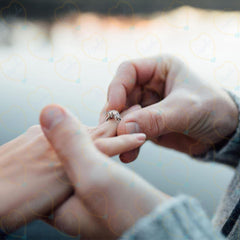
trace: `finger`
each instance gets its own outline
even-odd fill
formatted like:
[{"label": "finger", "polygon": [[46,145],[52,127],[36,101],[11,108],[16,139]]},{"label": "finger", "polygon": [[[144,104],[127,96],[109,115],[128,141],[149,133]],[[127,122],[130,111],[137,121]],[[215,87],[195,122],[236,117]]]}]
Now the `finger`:
[{"label": "finger", "polygon": [[120,155],[120,160],[124,163],[129,163],[135,160],[138,156],[140,149],[141,148],[137,148],[128,152],[126,152]]},{"label": "finger", "polygon": [[80,181],[81,183],[79,191],[83,190],[84,186],[88,186],[89,175],[93,168],[106,161],[106,157],[97,150],[94,145],[91,139],[84,126],[70,113],[68,111],[57,105],[49,105],[42,110],[40,117],[40,121],[42,129],[45,135],[55,151],[61,161],[68,176],[71,182],[77,187]]},{"label": "finger", "polygon": [[144,134],[132,134],[128,135],[122,135],[117,137],[109,138],[102,138],[98,139],[94,142],[96,147],[102,152],[107,155],[110,156],[114,156],[122,153],[127,152],[139,147],[140,146],[144,143],[146,139],[146,135]]},{"label": "finger", "polygon": [[116,107],[116,110],[122,110],[126,104],[126,100],[128,95],[132,92],[136,84],[144,85],[151,80],[153,76],[157,66],[158,62],[156,59],[152,58],[153,59],[144,59],[128,62],[121,64],[117,71],[116,75],[109,87],[108,94],[108,104],[109,102],[108,108]]},{"label": "finger", "polygon": [[134,105],[127,109],[122,112],[121,113],[121,117],[123,118],[124,117],[131,112],[141,109],[141,105],[137,104],[135,105]]},{"label": "finger", "polygon": [[157,71],[158,79],[161,79],[163,74],[162,74],[166,69],[161,67],[157,67],[159,62],[157,58],[153,58],[149,59],[144,59],[127,62],[120,65],[117,71],[116,75],[110,85],[108,91],[108,97],[107,102],[102,111],[100,115],[100,122],[104,122],[104,115],[107,111],[115,109],[120,112],[123,110],[126,105],[127,99],[130,94],[134,89],[137,84],[143,85],[150,81],[156,75],[154,71]]},{"label": "finger", "polygon": [[[104,108],[101,113],[100,123],[101,122],[102,122],[104,118],[104,114],[108,111],[113,109],[119,111],[119,112],[123,111],[126,104],[127,97],[127,93],[131,91],[135,85],[136,79],[136,70],[134,66],[130,61],[129,63],[121,64],[117,71],[116,75],[109,87],[108,92],[108,97],[107,102]],[[124,82],[122,84],[120,81],[121,78]],[[127,84],[126,86],[123,84]]]},{"label": "finger", "polygon": [[189,112],[188,114],[189,105],[186,101],[182,101],[182,93],[178,93],[178,91],[173,92],[166,98],[160,102],[152,105],[130,113],[122,119],[118,126],[118,130],[117,131],[118,135],[134,133],[145,133],[148,138],[158,137],[158,136],[172,132],[179,132],[183,133],[189,127],[188,124]]},{"label": "finger", "polygon": [[[113,119],[114,120],[109,119],[111,120],[106,121],[94,128],[89,128],[89,132],[93,140],[94,140],[101,137],[111,137],[116,136],[117,132],[117,127],[119,123],[119,122]],[[134,111],[141,109],[141,106],[137,104],[122,112],[121,115],[122,118],[131,112]]]},{"label": "finger", "polygon": [[90,128],[88,128],[88,131],[93,141],[94,140],[100,138],[106,137],[104,138],[116,136],[117,129],[118,123],[118,122],[114,120],[110,120],[101,124],[96,127]]},{"label": "finger", "polygon": [[[126,151],[121,153],[119,157],[121,161],[125,163],[129,163],[135,160],[138,156],[140,149],[138,145],[137,148],[130,149],[127,151],[126,149]],[[133,105],[136,106],[134,110],[134,111],[142,109],[140,105]],[[125,112],[124,110],[124,114],[122,114],[123,117],[130,113],[131,111],[126,110]],[[133,107],[129,108],[132,109],[133,109]]]}]

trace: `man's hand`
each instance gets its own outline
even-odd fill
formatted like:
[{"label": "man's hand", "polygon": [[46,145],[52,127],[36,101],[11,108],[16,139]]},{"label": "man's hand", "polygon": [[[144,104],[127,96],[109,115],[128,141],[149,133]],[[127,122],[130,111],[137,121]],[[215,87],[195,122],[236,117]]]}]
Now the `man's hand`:
[{"label": "man's hand", "polygon": [[74,189],[74,195],[62,206],[54,213],[53,225],[68,234],[75,235],[79,235],[92,239],[115,239],[134,224],[140,218],[147,214],[159,204],[168,197],[158,191],[138,176],[110,159],[96,148],[90,136],[80,122],[70,113],[59,106],[54,105],[50,105],[43,110],[40,117],[41,126],[45,135],[60,159],[70,181]]},{"label": "man's hand", "polygon": [[[162,56],[157,58],[137,60],[121,64],[115,77],[109,87],[108,92],[108,100],[100,116],[100,122],[103,122],[103,117],[106,111],[112,110],[116,110],[120,112],[136,104],[140,104],[142,109],[130,113],[123,118],[118,127],[118,135],[129,133],[134,133],[141,132],[146,134],[147,138],[160,145],[171,148],[190,154],[201,154],[205,152],[216,143],[227,138],[236,128],[238,120],[238,113],[237,108],[232,100],[224,90],[212,86],[207,81],[205,82],[195,75],[179,60],[175,58],[167,56]],[[121,160],[125,162],[133,161],[138,156],[138,149],[121,155]]]}]

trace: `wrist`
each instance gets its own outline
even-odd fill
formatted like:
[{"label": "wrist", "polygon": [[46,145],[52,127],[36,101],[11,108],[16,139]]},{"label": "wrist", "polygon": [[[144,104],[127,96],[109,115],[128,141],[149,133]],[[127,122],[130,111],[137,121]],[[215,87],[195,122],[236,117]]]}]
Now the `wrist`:
[{"label": "wrist", "polygon": [[213,139],[214,148],[217,147],[218,149],[222,147],[229,141],[236,131],[239,121],[239,112],[238,107],[233,98],[230,92],[227,91],[223,89],[219,94],[219,97],[215,99],[214,114],[213,130],[211,134],[213,137],[212,141]]},{"label": "wrist", "polygon": [[229,104],[229,112],[228,114],[229,118],[228,122],[230,127],[229,126],[229,131],[227,137],[232,136],[235,132],[238,126],[239,120],[239,111],[238,106],[234,100],[231,93],[227,91],[224,92],[226,92]]},{"label": "wrist", "polygon": [[[223,122],[222,125],[219,125],[219,128],[224,128],[226,135],[220,135],[218,130],[218,141],[214,142],[209,150],[203,154],[199,155],[195,155],[194,157],[202,159],[205,161],[213,161],[229,165],[235,168],[239,163],[240,155],[239,148],[240,140],[239,142],[240,130],[240,118],[239,114],[240,110],[240,99],[236,95],[232,93],[227,91],[223,91],[225,95],[226,103],[228,100],[229,110],[229,115],[231,115],[228,120],[228,122]],[[224,105],[223,101],[222,103],[223,107]],[[224,110],[227,108],[221,108]],[[218,119],[221,119],[220,115]],[[228,129],[228,131],[225,130]],[[226,110],[225,113],[226,115]]]}]

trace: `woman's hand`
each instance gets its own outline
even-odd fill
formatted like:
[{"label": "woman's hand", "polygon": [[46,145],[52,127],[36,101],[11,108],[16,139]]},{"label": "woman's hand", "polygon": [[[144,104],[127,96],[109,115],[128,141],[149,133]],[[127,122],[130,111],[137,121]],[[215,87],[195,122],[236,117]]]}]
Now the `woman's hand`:
[{"label": "woman's hand", "polygon": [[68,179],[63,170],[60,161],[43,134],[40,126],[33,126],[26,131],[26,132],[15,139],[0,147],[0,187],[1,191],[0,198],[0,228],[8,234],[20,227],[26,224],[34,219],[48,216],[55,208],[72,194],[72,189],[67,185],[62,184],[62,182],[68,182]]},{"label": "woman's hand", "polygon": [[[179,60],[175,58],[167,56],[163,56],[156,58],[139,60],[123,63],[119,68],[115,77],[109,87],[108,94],[108,101],[103,110],[100,119],[102,123],[105,112],[114,109],[120,112],[136,104],[140,104],[143,108],[127,115],[123,118],[118,127],[118,135],[129,133],[144,132],[148,138],[157,144],[190,154],[201,154],[207,151],[211,146],[225,139],[235,131],[238,121],[238,113],[237,108],[232,100],[224,90],[211,86],[210,82],[205,82],[193,73]],[[125,162],[133,161],[138,156],[138,149],[121,155],[121,160]]]},{"label": "woman's hand", "polygon": [[[58,158],[51,146],[44,135],[39,125],[30,128],[23,134],[17,138],[0,147],[0,187],[1,191],[0,198],[0,228],[9,233],[21,226],[37,218],[46,218],[53,213],[55,208],[60,206],[72,194],[73,190]],[[144,134],[128,135],[124,135],[117,137],[112,137],[116,135],[117,123],[114,121],[108,121],[95,128],[84,127],[90,134],[96,146],[107,155],[113,156],[140,146],[144,143],[146,137]],[[135,106],[127,111],[132,111],[139,107]]]},{"label": "woman's hand", "polygon": [[40,120],[42,128],[47,138],[61,161],[74,189],[74,194],[65,204],[55,211],[52,223],[56,227],[68,234],[75,235],[79,235],[92,239],[115,239],[134,224],[140,218],[147,214],[163,201],[169,197],[154,188],[138,176],[110,159],[104,154],[97,150],[92,140],[84,127],[74,116],[64,109],[56,105],[52,105],[45,108],[41,113]]}]

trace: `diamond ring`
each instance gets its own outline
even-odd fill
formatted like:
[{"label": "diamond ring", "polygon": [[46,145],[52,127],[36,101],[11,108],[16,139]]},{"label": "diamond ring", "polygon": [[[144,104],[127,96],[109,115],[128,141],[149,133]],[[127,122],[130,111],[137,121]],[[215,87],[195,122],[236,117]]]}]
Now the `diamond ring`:
[{"label": "diamond ring", "polygon": [[114,110],[107,112],[106,115],[106,121],[110,120],[108,119],[113,119],[117,121],[121,121],[121,117],[118,111]]}]

